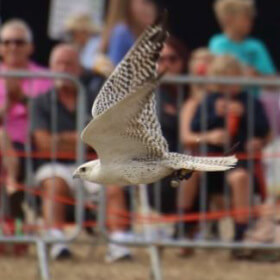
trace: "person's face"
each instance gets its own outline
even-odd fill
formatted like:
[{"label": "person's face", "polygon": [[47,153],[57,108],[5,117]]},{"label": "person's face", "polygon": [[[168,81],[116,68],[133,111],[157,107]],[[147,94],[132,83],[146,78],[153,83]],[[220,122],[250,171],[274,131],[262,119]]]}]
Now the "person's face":
[{"label": "person's face", "polygon": [[193,58],[193,62],[191,63],[192,65],[190,69],[190,73],[194,75],[200,75],[202,76],[207,74],[208,70],[208,68],[212,60],[212,55],[206,54],[202,54],[198,56]]},{"label": "person's face", "polygon": [[[73,50],[64,48],[60,48],[60,49],[55,50],[51,57],[50,66],[51,70],[55,72],[65,73],[71,75],[75,77],[79,77],[81,70],[79,62],[79,57],[77,52]],[[71,86],[73,86],[72,82],[69,81],[69,80],[60,79],[56,80],[56,87]]]},{"label": "person's face", "polygon": [[[225,85],[224,88],[223,92],[225,93],[229,93],[234,95],[235,94],[239,94],[241,91],[242,87],[240,85],[236,84],[231,84],[233,85]],[[236,69],[228,69],[224,76],[233,77],[237,77],[237,78],[242,76],[242,72],[241,74],[240,71]]]},{"label": "person's face", "polygon": [[247,13],[240,13],[232,18],[232,20],[231,24],[234,31],[240,38],[244,38],[250,34],[253,28],[254,18],[253,16]]},{"label": "person's face", "polygon": [[33,47],[32,43],[28,41],[28,35],[25,30],[20,28],[8,27],[2,31],[0,38],[0,54],[2,58],[4,63],[8,66],[12,66],[16,67],[17,66],[19,67],[25,65],[28,61],[33,51]]},{"label": "person's face", "polygon": [[156,16],[156,8],[154,4],[151,1],[147,0],[131,0],[130,7],[132,16],[135,21],[144,28],[154,23]]},{"label": "person's face", "polygon": [[73,43],[78,45],[79,46],[84,46],[87,42],[90,37],[90,33],[86,30],[76,30],[78,31],[73,31],[71,34],[73,42]]},{"label": "person's face", "polygon": [[157,69],[159,73],[165,72],[168,74],[174,75],[178,74],[182,74],[183,70],[184,64],[182,60],[176,52],[169,46],[165,44],[160,54],[158,61],[158,65]]}]

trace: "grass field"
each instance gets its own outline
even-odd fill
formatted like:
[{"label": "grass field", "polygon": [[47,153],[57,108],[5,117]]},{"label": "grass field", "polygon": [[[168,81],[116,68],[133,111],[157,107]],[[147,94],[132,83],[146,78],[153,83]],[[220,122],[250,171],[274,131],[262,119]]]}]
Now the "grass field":
[{"label": "grass field", "polygon": [[[228,251],[204,251],[198,250],[193,257],[187,259],[177,258],[178,250],[173,249],[169,249],[164,251],[163,263],[162,264],[164,280],[221,280],[279,280],[280,274],[280,263],[261,263],[242,261],[234,261],[230,259]],[[57,280],[61,280],[65,279],[70,280],[114,280],[144,280],[149,279],[149,258],[146,249],[134,249],[134,261],[111,264],[104,263],[105,246],[100,246],[96,247],[83,244],[81,245],[72,245],[74,256],[72,260],[60,262],[51,262],[50,264],[52,279]],[[38,276],[36,257],[34,248],[31,248],[30,253],[25,257],[14,257],[10,256],[6,257],[0,256],[0,280],[28,280],[39,279]]]}]

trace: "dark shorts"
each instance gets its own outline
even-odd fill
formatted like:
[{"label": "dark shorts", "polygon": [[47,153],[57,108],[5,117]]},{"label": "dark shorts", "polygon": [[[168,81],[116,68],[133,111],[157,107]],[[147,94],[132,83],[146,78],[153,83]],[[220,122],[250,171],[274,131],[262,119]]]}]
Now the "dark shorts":
[{"label": "dark shorts", "polygon": [[[207,185],[207,192],[209,192],[209,194],[222,194],[228,191],[229,186],[228,185],[226,181],[226,176],[227,172],[208,172],[210,173],[205,173]],[[261,192],[261,188],[260,184],[259,179],[255,174],[255,168],[256,166],[261,164],[261,162],[259,161],[255,161],[253,162],[254,174],[252,178],[254,193],[258,194]],[[240,168],[246,170],[250,173],[250,161],[246,160],[239,160],[235,169]]]},{"label": "dark shorts", "polygon": [[[177,194],[178,188],[173,188],[170,184],[172,177],[167,177],[161,181],[161,187],[157,188],[156,184],[152,184],[148,186],[148,196],[151,207],[163,214],[169,214],[177,212]],[[227,172],[207,172],[202,174],[207,182],[205,191],[206,199],[204,207],[207,209],[208,202],[211,195],[226,194],[230,194],[230,188],[226,180],[226,176]],[[254,193],[263,195],[264,190],[262,190],[263,186],[260,182],[258,177],[254,175],[252,179],[253,179],[253,183]],[[193,211],[198,210],[201,203],[203,199],[201,194],[202,190],[200,188],[198,195],[193,204]],[[242,168],[249,171],[250,167],[249,161],[244,160],[240,160],[235,168]],[[259,161],[254,161],[254,168],[262,163]]]},{"label": "dark shorts", "polygon": [[[19,167],[18,182],[23,183],[26,177],[26,157],[22,156],[24,155],[19,155]],[[16,151],[16,152],[23,153],[25,150],[24,144],[16,142],[12,142],[13,146]]]},{"label": "dark shorts", "polygon": [[[24,200],[24,191],[22,190],[17,190],[17,191],[9,195],[6,194],[8,193],[2,193],[1,195],[5,196],[5,198],[6,202],[4,208],[4,214],[6,217],[13,218],[24,219],[24,212],[22,208],[22,203]],[[25,173],[25,159],[22,155],[18,157],[19,159],[19,173],[17,179],[18,183],[24,183]],[[20,143],[12,143],[14,148],[16,152],[23,152],[24,150],[24,145]]]}]

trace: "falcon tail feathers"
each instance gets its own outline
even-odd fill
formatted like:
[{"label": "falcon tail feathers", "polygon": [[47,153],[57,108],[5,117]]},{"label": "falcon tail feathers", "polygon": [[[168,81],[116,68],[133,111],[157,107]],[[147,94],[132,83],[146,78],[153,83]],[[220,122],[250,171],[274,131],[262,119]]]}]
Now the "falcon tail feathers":
[{"label": "falcon tail feathers", "polygon": [[237,162],[237,158],[235,156],[219,157],[199,157],[181,154],[175,153],[170,153],[168,154],[167,165],[175,170],[186,169],[186,170],[199,171],[211,172],[220,171],[225,171],[234,168]]}]

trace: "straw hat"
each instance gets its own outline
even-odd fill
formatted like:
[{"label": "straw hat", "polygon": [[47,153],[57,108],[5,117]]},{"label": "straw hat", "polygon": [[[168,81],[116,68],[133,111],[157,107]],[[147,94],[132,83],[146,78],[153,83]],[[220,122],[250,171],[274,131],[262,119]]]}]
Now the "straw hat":
[{"label": "straw hat", "polygon": [[94,24],[92,19],[90,15],[88,14],[82,13],[78,13],[80,14],[77,14],[69,16],[65,22],[64,27],[66,32],[81,31],[87,31],[94,34],[95,33],[99,33],[100,31],[100,29]]}]

